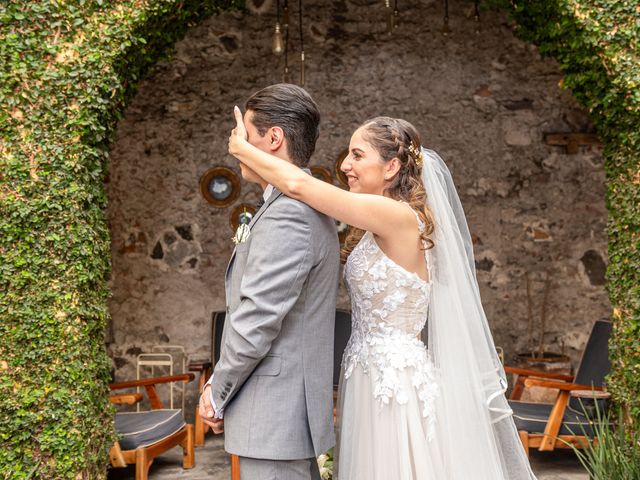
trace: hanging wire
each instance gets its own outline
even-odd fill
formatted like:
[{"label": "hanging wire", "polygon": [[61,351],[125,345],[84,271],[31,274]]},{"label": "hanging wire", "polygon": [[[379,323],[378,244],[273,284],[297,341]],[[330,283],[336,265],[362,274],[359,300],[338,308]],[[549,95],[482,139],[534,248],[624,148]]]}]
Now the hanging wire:
[{"label": "hanging wire", "polygon": [[284,0],[283,13],[283,26],[284,30],[288,30],[289,26],[289,15],[288,0]]},{"label": "hanging wire", "polygon": [[287,22],[285,25],[284,30],[285,45],[284,52],[284,67],[283,82],[289,84],[290,80],[288,60],[289,40],[288,17],[288,5],[286,0],[284,5],[285,13],[283,20]]},{"label": "hanging wire", "polygon": [[299,29],[300,41],[301,59],[300,82],[301,86],[305,86],[305,56],[304,51],[303,28],[303,19],[302,4],[302,0],[299,0]]},{"label": "hanging wire", "polygon": [[480,33],[480,17],[479,0],[475,0],[475,13],[474,17],[475,27],[475,33]]},{"label": "hanging wire", "polygon": [[385,0],[385,6],[388,11],[387,32],[390,36],[398,25],[399,15],[398,4],[398,0],[394,0],[394,7],[392,11],[391,4],[390,0]]},{"label": "hanging wire", "polygon": [[393,14],[393,30],[397,29],[399,24],[399,15],[398,4],[398,0],[395,0]]}]

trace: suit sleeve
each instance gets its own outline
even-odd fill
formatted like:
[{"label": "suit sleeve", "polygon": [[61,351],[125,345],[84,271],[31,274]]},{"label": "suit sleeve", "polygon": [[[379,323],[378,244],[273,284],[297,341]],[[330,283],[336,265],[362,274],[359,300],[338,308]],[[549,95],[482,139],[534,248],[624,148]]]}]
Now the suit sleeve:
[{"label": "suit sleeve", "polygon": [[301,204],[285,201],[271,206],[270,211],[266,212],[251,233],[256,235],[252,240],[243,277],[240,284],[240,306],[228,315],[225,324],[225,332],[220,358],[215,368],[211,383],[213,400],[218,409],[223,410],[268,352],[280,332],[283,319],[297,301],[312,266],[310,234],[311,230]]}]

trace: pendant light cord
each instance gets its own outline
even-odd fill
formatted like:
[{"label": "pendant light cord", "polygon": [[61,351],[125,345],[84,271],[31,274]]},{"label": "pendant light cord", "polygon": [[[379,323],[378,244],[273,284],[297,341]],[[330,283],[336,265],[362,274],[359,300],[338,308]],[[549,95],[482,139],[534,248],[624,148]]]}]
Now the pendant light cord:
[{"label": "pendant light cord", "polygon": [[302,11],[302,0],[299,0],[299,24],[300,44],[301,52],[304,52],[303,29],[302,22],[302,16],[303,18]]}]

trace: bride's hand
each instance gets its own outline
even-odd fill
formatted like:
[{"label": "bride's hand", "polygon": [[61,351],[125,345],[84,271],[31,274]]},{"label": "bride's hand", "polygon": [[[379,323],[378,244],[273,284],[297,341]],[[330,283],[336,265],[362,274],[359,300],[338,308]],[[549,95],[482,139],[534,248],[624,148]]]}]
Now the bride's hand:
[{"label": "bride's hand", "polygon": [[231,134],[229,138],[228,145],[228,149],[229,153],[235,156],[239,151],[243,143],[247,141],[248,136],[243,120],[243,115],[239,108],[236,105],[234,108],[234,115],[236,122],[236,126],[232,129]]}]

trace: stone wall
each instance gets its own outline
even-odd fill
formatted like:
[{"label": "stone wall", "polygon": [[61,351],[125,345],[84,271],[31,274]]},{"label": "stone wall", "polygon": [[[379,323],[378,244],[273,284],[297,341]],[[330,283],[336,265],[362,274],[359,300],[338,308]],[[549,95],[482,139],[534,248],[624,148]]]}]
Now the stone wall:
[{"label": "stone wall", "polygon": [[[334,160],[347,145],[350,134],[364,119],[381,114],[402,117],[414,123],[422,134],[424,145],[439,151],[453,172],[474,238],[478,277],[485,307],[497,344],[503,346],[509,358],[528,346],[526,279],[529,275],[534,322],[540,318],[547,277],[549,282],[545,344],[551,351],[564,349],[576,363],[593,321],[609,315],[610,307],[604,287],[606,252],[603,156],[597,148],[583,147],[575,156],[543,142],[543,132],[591,132],[588,114],[560,86],[561,76],[554,60],[541,59],[535,48],[516,39],[504,13],[483,12],[479,32],[475,32],[472,2],[450,1],[452,35],[443,37],[441,1],[401,2],[400,27],[391,35],[385,34],[387,17],[383,2],[368,0],[330,1],[305,1],[306,87],[319,104],[323,115],[322,132],[312,164],[333,168]],[[112,146],[108,187],[113,266],[109,346],[119,380],[135,376],[136,355],[156,345],[182,344],[191,358],[207,358],[210,347],[210,312],[224,308],[224,273],[232,248],[229,215],[233,207],[216,209],[203,200],[198,187],[200,176],[212,166],[227,166],[239,173],[236,162],[225,152],[228,134],[233,125],[232,108],[258,88],[281,81],[283,61],[270,52],[276,5],[267,0],[248,14],[230,13],[205,20],[178,43],[171,59],[156,66],[125,113]],[[297,2],[291,2],[292,81],[298,81]],[[261,193],[256,186],[243,183],[241,195],[234,204],[256,202]],[[349,306],[343,291],[339,306]]]}]

